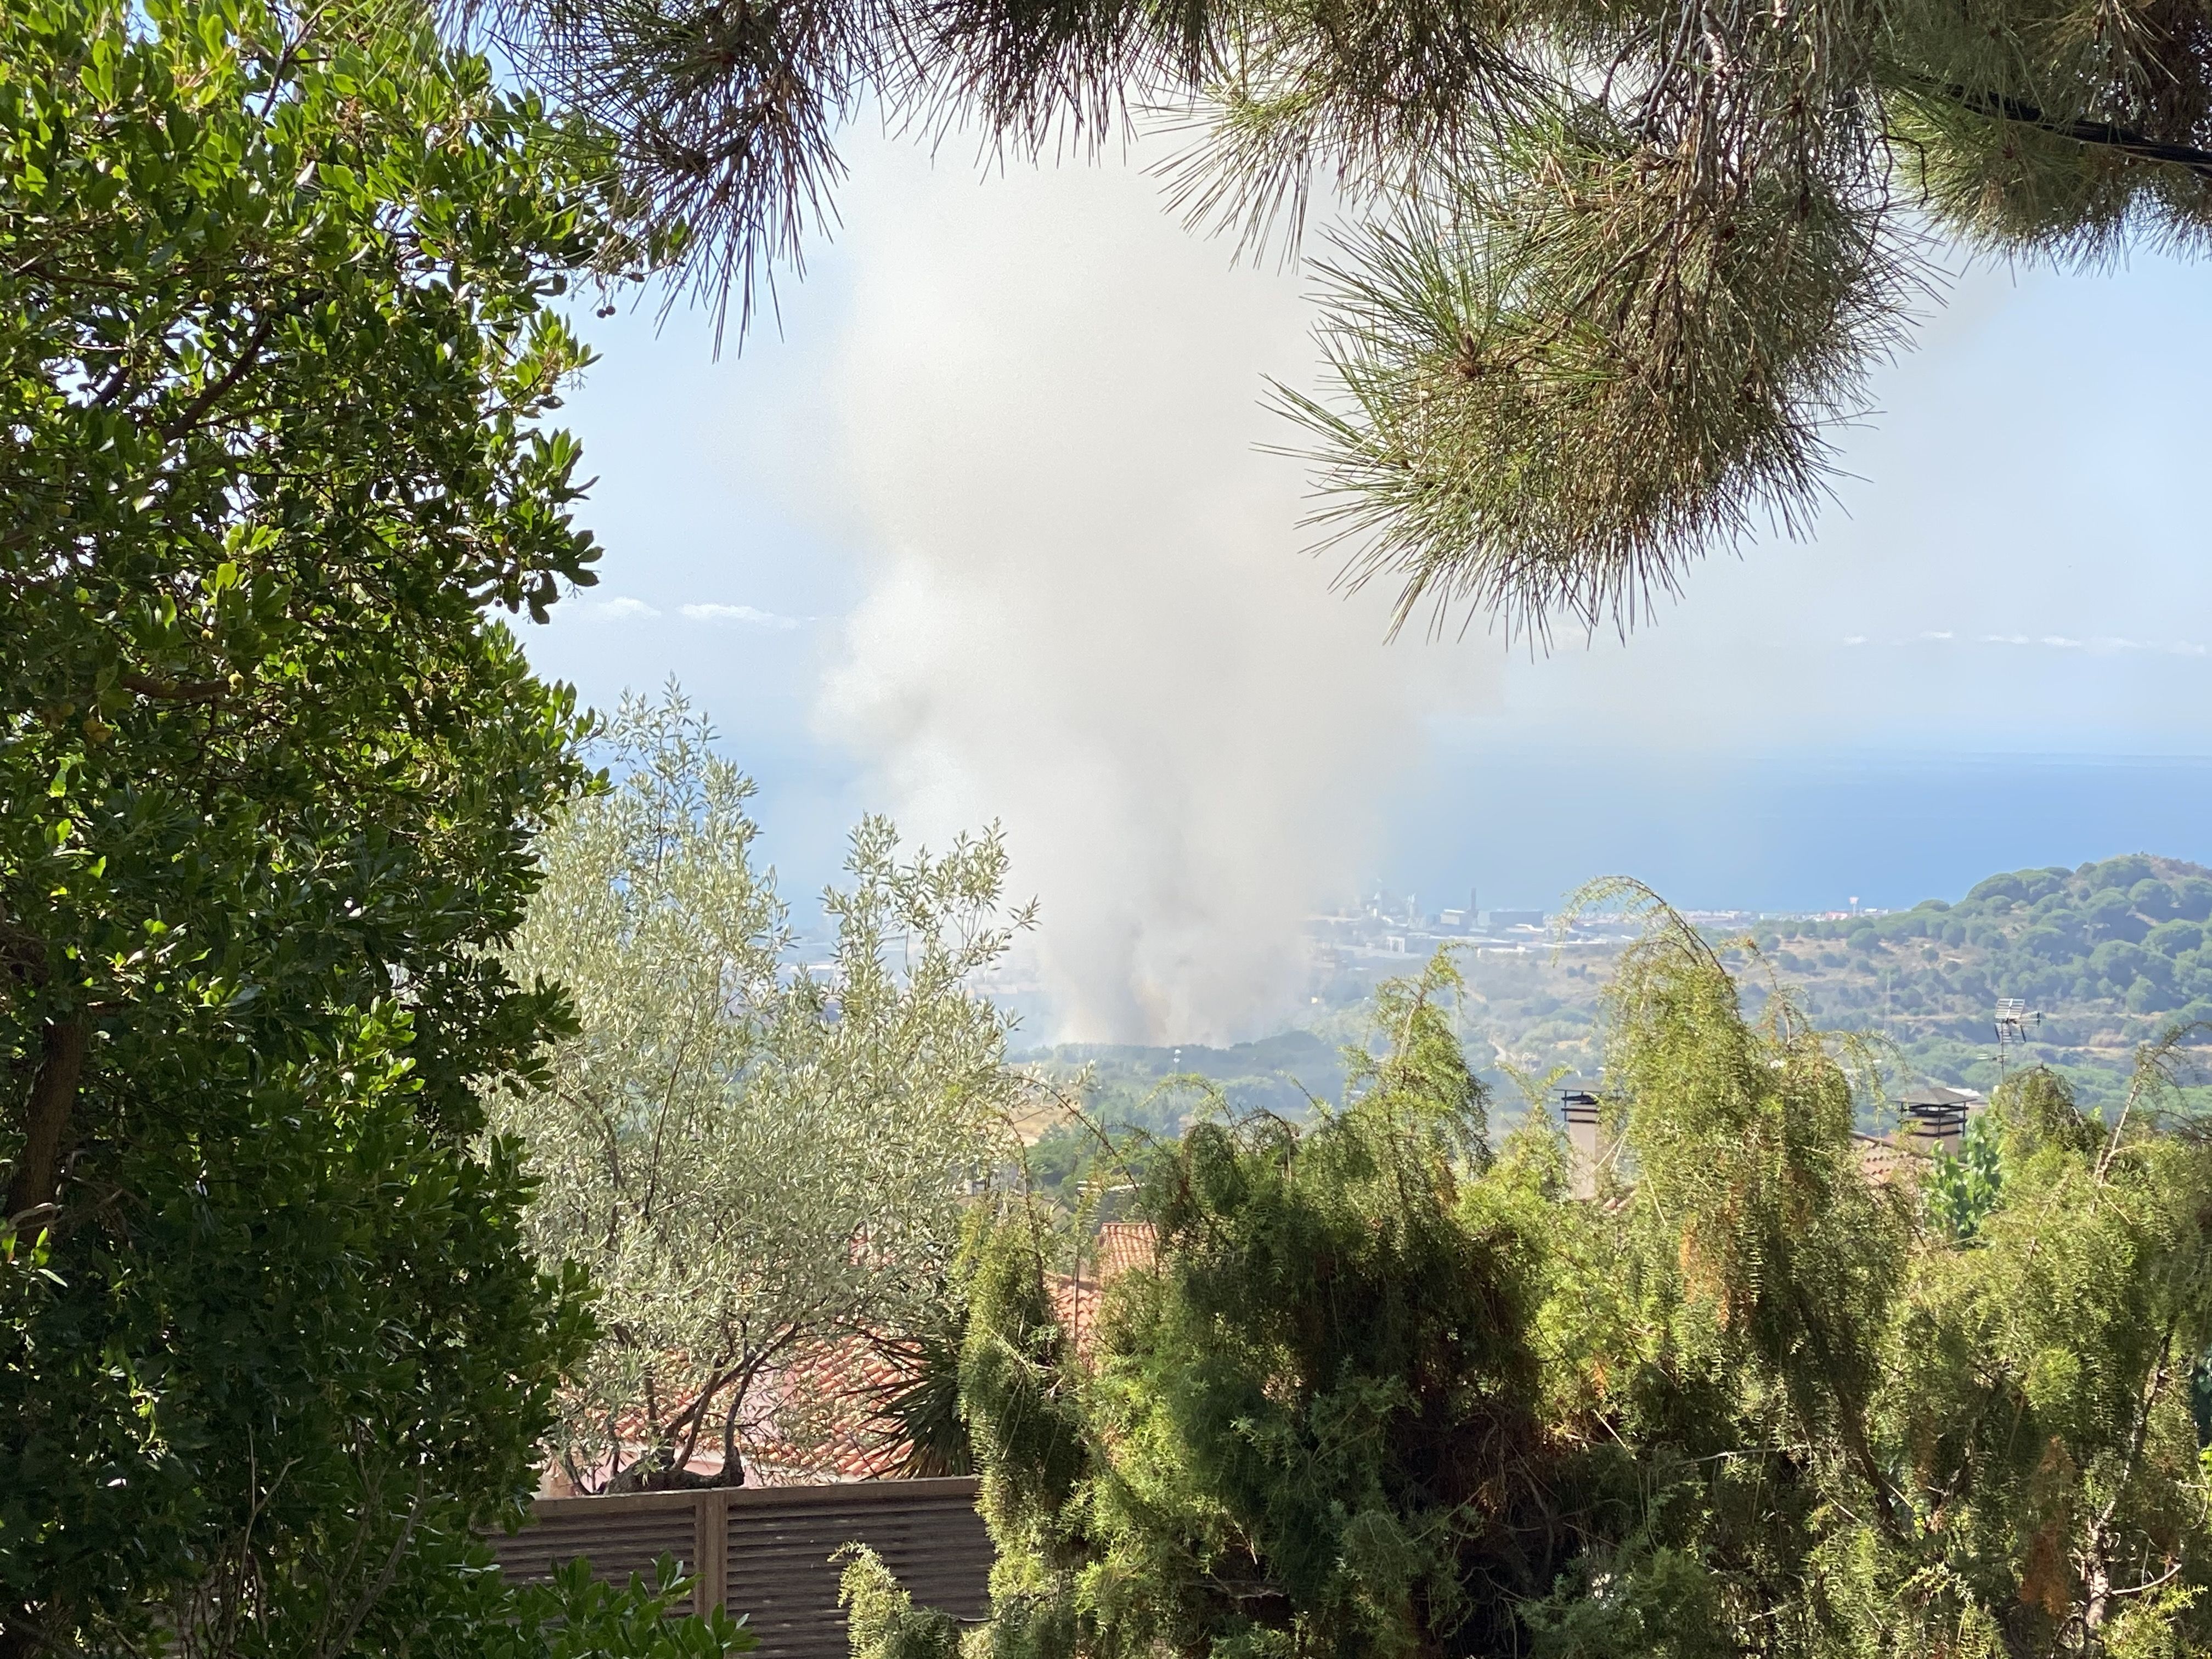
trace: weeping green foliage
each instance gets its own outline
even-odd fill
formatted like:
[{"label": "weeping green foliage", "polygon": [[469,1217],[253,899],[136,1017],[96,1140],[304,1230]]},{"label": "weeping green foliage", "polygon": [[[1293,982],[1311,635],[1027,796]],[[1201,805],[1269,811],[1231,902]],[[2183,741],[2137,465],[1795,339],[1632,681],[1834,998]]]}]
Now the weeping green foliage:
[{"label": "weeping green foliage", "polygon": [[1909,1557],[1925,1597],[1905,1611],[1931,1639],[1984,1626],[1999,1636],[1993,1651],[2201,1652],[2210,1633],[2201,1606],[2206,1557],[2204,1463],[2191,1408],[2190,1379],[2212,1335],[2212,1289],[2204,1232],[2212,1199],[2212,1154],[2193,1125],[2160,1121],[2156,1073],[2148,1076],[2119,1121],[2111,1126],[2076,1113],[2063,1083],[2047,1073],[2030,1073],[2000,1094],[1995,1110],[2003,1185],[1970,1249],[1930,1249],[1918,1257],[1896,1328],[1888,1432],[1917,1524]]},{"label": "weeping green foliage", "polygon": [[1851,1079],[1820,1036],[1801,1026],[1781,1000],[1764,1031],[1746,1024],[1732,980],[1695,933],[1662,913],[1660,932],[1626,956],[1612,990],[1608,1079],[1630,1103],[1626,1134],[1637,1170],[1632,1258],[1668,1308],[1670,1343],[1679,1358],[1730,1373],[1736,1407],[1771,1399],[1781,1426],[1810,1436],[1832,1428],[1849,1478],[1861,1480],[1877,1510],[1889,1497],[1863,1441],[1879,1331],[1904,1266],[1911,1225],[1904,1188],[1875,1188],[1862,1176],[1853,1144]]},{"label": "weeping green foliage", "polygon": [[[1496,1600],[1471,1594],[1471,1578],[1540,1595],[1557,1567],[1552,1451],[1535,1414],[1537,1363],[1528,1340],[1537,1293],[1532,1250],[1509,1208],[1469,1206],[1463,1183],[1485,1162],[1482,1096],[1452,1037],[1448,1000],[1456,977],[1440,962],[1419,982],[1385,994],[1379,1022],[1392,1044],[1355,1066],[1352,1103],[1309,1132],[1270,1117],[1200,1124],[1151,1173],[1142,1206],[1159,1232],[1160,1270],[1126,1281],[1086,1364],[1030,1339],[1043,1304],[1006,1279],[1028,1249],[994,1243],[970,1336],[968,1403],[1003,1543],[1001,1599],[1080,1652],[1132,1654],[1161,1644],[1239,1651],[1416,1652],[1455,1631],[1486,1644],[1504,1634]],[[1039,1448],[1027,1464],[1006,1455],[1024,1444]]]},{"label": "weeping green foliage", "polygon": [[1393,1049],[1358,1077],[1346,1111],[1304,1137],[1273,1121],[1199,1127],[1186,1137],[1181,1158],[1155,1176],[1148,1203],[1162,1243],[1163,1272],[1123,1300],[1101,1344],[1097,1382],[1105,1437],[1133,1447],[1092,1495],[1099,1530],[1122,1540],[1139,1516],[1172,1516],[1176,1553],[1125,1552],[1126,1575],[1141,1585],[1187,1553],[1201,1570],[1190,1613],[1219,1642],[1285,1628],[1323,1652],[1413,1653],[1455,1632],[1486,1645],[1498,1635],[1495,1606],[1470,1594],[1470,1577],[1534,1593],[1547,1586],[1556,1559],[1546,1541],[1553,1460],[1535,1415],[1528,1248],[1506,1217],[1462,1213],[1461,1182],[1483,1158],[1481,1102],[1434,1000],[1444,976],[1434,969],[1419,989],[1385,1000]]},{"label": "weeping green foliage", "polygon": [[[1618,1149],[1598,1200],[1574,1200],[1571,1152],[1541,1118],[1492,1144],[1484,1098],[1456,1045],[1449,963],[1386,989],[1343,1105],[1304,1128],[1262,1115],[1197,1126],[1154,1168],[1140,1206],[1157,1231],[1156,1263],[1115,1282],[1094,1340],[1079,1352],[1057,1322],[1038,1234],[1017,1218],[979,1243],[961,1389],[1000,1552],[992,1620],[963,1639],[973,1659],[1133,1659],[1136,1654],[1532,1656],[1535,1659],[2182,1655],[2207,1650],[2208,1482],[2191,1404],[2212,1322],[2212,1146],[2172,1108],[2157,1055],[2119,1121],[2086,1118],[2046,1073],[2016,1079],[1990,1109],[1995,1171],[1978,1224],[1965,1237],[1934,1182],[1869,1180],[1850,1126],[1863,1058],[1811,1032],[1779,997],[1753,1023],[1724,963],[1697,933],[1654,903],[1651,930],[1612,987],[1606,1099]],[[891,1659],[921,1627],[905,1606],[855,1634],[856,1659]]]},{"label": "weeping green foliage", "polygon": [[910,1593],[902,1588],[878,1554],[866,1545],[853,1545],[842,1553],[848,1562],[841,1577],[839,1602],[844,1607],[854,1644],[888,1659],[957,1659],[959,1632],[957,1621],[940,1611],[915,1607]]},{"label": "weeping green foliage", "polygon": [[970,1322],[960,1358],[960,1396],[982,1479],[986,1506],[1009,1533],[1020,1533],[1048,1555],[1063,1535],[1055,1530],[1084,1472],[1084,1423],[1075,1396],[1071,1334],[1061,1326],[1046,1285],[1044,1242],[1037,1224],[1017,1220],[996,1226],[983,1240],[969,1285]]}]

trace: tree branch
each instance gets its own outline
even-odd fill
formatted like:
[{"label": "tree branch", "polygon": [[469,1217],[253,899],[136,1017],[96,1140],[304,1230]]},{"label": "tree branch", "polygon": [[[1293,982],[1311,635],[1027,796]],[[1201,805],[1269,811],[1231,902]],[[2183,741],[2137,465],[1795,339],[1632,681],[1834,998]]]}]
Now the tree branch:
[{"label": "tree branch", "polygon": [[[318,1650],[319,1655],[331,1655],[344,1652],[368,1614],[389,1591],[405,1553],[418,1528],[428,1501],[427,1477],[418,1473],[415,1498],[403,1526],[377,1576],[356,1600],[335,1640]],[[366,1519],[362,1523],[364,1534],[369,1523]]]},{"label": "tree branch", "polygon": [[165,440],[173,441],[182,436],[258,362],[261,349],[277,320],[276,313],[265,311],[259,318],[238,357],[223,374],[204,388],[185,408],[162,425],[159,431]]},{"label": "tree branch", "polygon": [[6,1213],[14,1218],[52,1206],[58,1195],[62,1153],[69,1121],[76,1098],[89,1036],[89,1018],[82,1012],[69,1018],[44,1024],[40,1061],[27,1102],[24,1143],[8,1193]]},{"label": "tree branch", "polygon": [[736,1377],[725,1420],[724,1460],[721,1479],[726,1485],[741,1485],[744,1480],[744,1464],[738,1443],[735,1425],[744,1402],[757,1379],[770,1361],[799,1338],[799,1327],[791,1326],[754,1357]]},{"label": "tree branch", "polygon": [[2069,120],[2053,118],[2032,103],[2001,94],[1924,81],[1917,84],[1921,90],[1940,95],[1974,112],[2032,127],[2051,135],[2090,146],[2116,149],[2136,159],[2181,167],[2212,181],[2212,150],[2157,139],[2110,123],[2085,119]]},{"label": "tree branch", "polygon": [[118,684],[143,696],[157,701],[202,703],[217,702],[232,689],[228,679],[187,681],[169,681],[139,674],[127,673],[118,676]]}]

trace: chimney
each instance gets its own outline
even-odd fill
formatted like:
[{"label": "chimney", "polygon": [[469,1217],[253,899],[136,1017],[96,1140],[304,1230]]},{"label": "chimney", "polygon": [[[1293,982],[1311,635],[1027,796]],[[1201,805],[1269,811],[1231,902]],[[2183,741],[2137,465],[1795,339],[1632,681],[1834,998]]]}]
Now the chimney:
[{"label": "chimney", "polygon": [[1926,1157],[1943,1153],[1954,1156],[1959,1154],[1970,1109],[1984,1103],[1981,1096],[1974,1091],[1938,1086],[1911,1093],[1899,1101],[1903,1138],[1908,1148]]},{"label": "chimney", "polygon": [[1597,1097],[1586,1090],[1569,1089],[1562,1091],[1561,1099],[1570,1142],[1571,1196],[1578,1200],[1594,1200],[1597,1193],[1597,1171],[1601,1158],[1601,1103]]}]

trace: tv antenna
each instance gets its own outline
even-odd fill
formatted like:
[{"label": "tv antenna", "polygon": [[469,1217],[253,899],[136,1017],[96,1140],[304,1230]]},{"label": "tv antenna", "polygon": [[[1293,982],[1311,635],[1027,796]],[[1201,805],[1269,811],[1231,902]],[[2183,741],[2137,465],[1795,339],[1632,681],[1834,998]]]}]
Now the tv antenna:
[{"label": "tv antenna", "polygon": [[2029,1010],[2025,999],[2001,998],[1996,1001],[1994,1024],[1997,1043],[2000,1083],[2005,1079],[2009,1057],[2016,1051],[2024,1053],[2031,1039],[2031,1031],[2039,1030],[2043,1017],[2040,1012]]}]

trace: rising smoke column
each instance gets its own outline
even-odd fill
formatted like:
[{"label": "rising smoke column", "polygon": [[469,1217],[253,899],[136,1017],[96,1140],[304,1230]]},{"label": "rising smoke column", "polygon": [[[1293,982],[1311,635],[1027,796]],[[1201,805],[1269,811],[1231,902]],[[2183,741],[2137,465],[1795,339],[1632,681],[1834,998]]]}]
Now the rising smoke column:
[{"label": "rising smoke column", "polygon": [[1254,448],[1288,432],[1259,405],[1266,372],[1299,380],[1315,355],[1296,276],[1231,267],[1225,245],[1194,239],[1163,211],[1157,185],[1129,164],[1014,169],[980,185],[965,167],[890,145],[866,151],[843,205],[854,292],[833,398],[845,427],[842,466],[868,574],[821,705],[824,729],[869,757],[903,825],[934,837],[997,817],[1009,833],[1016,890],[1042,899],[1039,951],[1066,1036],[1093,1040],[1222,1040],[1279,1018],[1302,984],[1299,917],[1370,866],[1393,787],[1424,760],[1424,713],[1484,701],[1497,673],[1495,645],[1384,644],[1387,595],[1331,595],[1332,562],[1302,557],[1300,466]]}]

